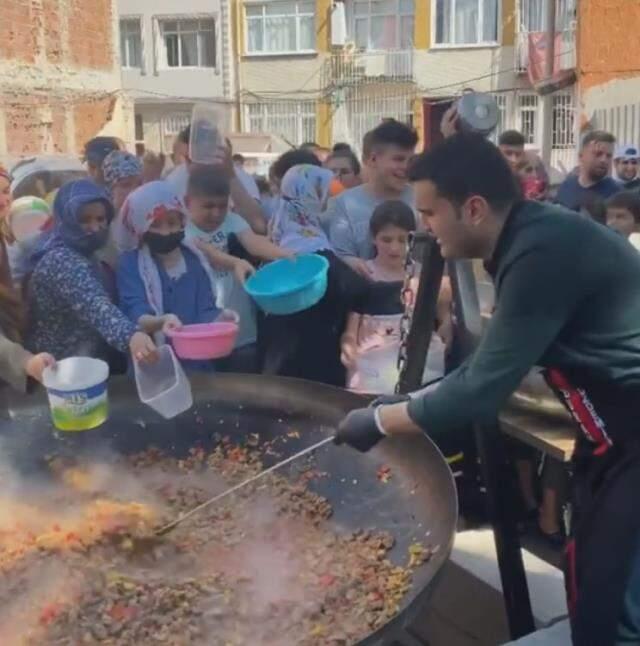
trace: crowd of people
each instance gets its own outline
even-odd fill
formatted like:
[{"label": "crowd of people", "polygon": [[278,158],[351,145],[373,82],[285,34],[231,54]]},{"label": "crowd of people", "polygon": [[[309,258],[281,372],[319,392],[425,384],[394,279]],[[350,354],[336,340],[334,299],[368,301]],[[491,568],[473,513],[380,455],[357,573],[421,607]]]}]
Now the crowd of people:
[{"label": "crowd of people", "polygon": [[[85,144],[86,176],[27,199],[47,213],[46,221],[26,236],[16,236],[14,229],[26,207],[18,200],[12,205],[11,174],[3,168],[0,172],[0,220],[2,224],[2,309],[0,358],[4,380],[23,390],[29,377],[41,381],[44,368],[70,356],[90,356],[107,361],[113,374],[129,372],[132,361],[155,361],[157,349],[171,331],[182,326],[233,317],[240,325],[233,355],[221,361],[184,361],[186,370],[258,373],[300,377],[371,392],[394,389],[400,320],[404,307],[401,297],[408,236],[417,227],[406,173],[418,141],[413,128],[389,119],[365,136],[363,163],[346,143],[326,152],[311,142],[283,154],[273,163],[268,178],[255,178],[244,172],[241,156],[233,155],[230,146],[220,147],[216,164],[194,164],[189,157],[189,128],[177,136],[173,157],[174,166],[167,174],[164,157],[148,154],[141,158],[125,150],[118,138],[98,137]],[[330,262],[326,296],[313,308],[292,316],[272,316],[259,312],[242,285],[261,263],[309,253],[321,254]],[[438,331],[448,328],[450,294],[447,285],[443,286]],[[430,362],[431,373],[442,375],[443,338],[434,336],[438,366]]]},{"label": "crowd of people", "polygon": [[[398,376],[396,363],[407,290],[403,290],[409,237],[417,226],[409,171],[419,138],[410,126],[388,119],[364,136],[361,161],[348,144],[337,144],[329,151],[311,142],[282,154],[271,166],[268,177],[251,177],[243,168],[243,157],[221,146],[216,164],[194,164],[189,157],[189,128],[179,134],[175,142],[170,173],[165,169],[168,158],[148,153],[142,158],[126,151],[116,138],[97,137],[85,145],[87,177],[66,183],[47,195],[33,196],[30,202],[49,215],[44,225],[28,236],[16,236],[15,221],[24,205],[12,201],[10,173],[0,167],[0,375],[15,388],[24,389],[29,378],[41,381],[44,368],[63,358],[80,355],[105,359],[114,374],[129,372],[132,361],[153,361],[168,333],[184,325],[231,319],[238,321],[239,333],[232,356],[218,361],[184,361],[186,370],[252,373],[298,377],[377,394],[393,392]],[[613,136],[603,131],[589,131],[581,142],[578,165],[555,190],[539,157],[526,149],[524,135],[512,129],[501,134],[497,145],[513,174],[523,199],[556,202],[631,239],[640,231],[640,153],[631,145],[616,148]],[[329,264],[327,293],[315,307],[291,316],[266,315],[258,310],[242,285],[260,264],[308,253],[322,254]],[[541,531],[552,540],[560,538],[557,482],[547,479],[540,510],[534,490],[530,457],[517,456],[525,508],[538,520]],[[441,378],[453,336],[450,283],[444,277],[423,381]],[[417,293],[417,281],[412,279],[409,292]]]}]

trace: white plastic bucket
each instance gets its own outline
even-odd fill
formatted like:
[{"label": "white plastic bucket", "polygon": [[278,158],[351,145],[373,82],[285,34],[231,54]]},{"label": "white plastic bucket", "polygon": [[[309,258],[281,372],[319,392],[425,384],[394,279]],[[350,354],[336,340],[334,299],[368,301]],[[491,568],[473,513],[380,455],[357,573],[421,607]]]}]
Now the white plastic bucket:
[{"label": "white plastic bucket", "polygon": [[165,418],[172,418],[187,410],[193,405],[193,401],[190,383],[172,349],[169,345],[163,345],[158,348],[159,360],[152,364],[134,362],[134,369],[139,398],[145,404],[149,406]]},{"label": "white plastic bucket", "polygon": [[43,373],[43,382],[47,390],[53,422],[57,429],[64,431],[85,431],[101,425],[108,417],[107,383],[109,375],[109,368],[107,362],[87,357],[73,357],[58,361],[56,368],[46,368]]}]

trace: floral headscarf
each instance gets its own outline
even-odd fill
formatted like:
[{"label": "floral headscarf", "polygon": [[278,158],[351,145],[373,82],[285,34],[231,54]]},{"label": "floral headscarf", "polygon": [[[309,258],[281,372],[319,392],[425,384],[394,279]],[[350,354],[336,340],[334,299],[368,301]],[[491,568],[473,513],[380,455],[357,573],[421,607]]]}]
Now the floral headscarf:
[{"label": "floral headscarf", "polygon": [[149,229],[156,218],[170,211],[178,211],[182,216],[184,225],[187,218],[187,212],[183,204],[166,181],[154,181],[146,184],[133,191],[126,200],[121,210],[120,216],[114,226],[114,238],[119,250],[124,251],[131,250],[139,247],[143,236]]},{"label": "floral headscarf", "polygon": [[108,154],[103,163],[103,172],[105,183],[110,190],[116,182],[123,178],[142,175],[143,167],[141,161],[134,155],[126,151],[115,150]]},{"label": "floral headscarf", "polygon": [[331,249],[331,245],[322,225],[321,216],[335,176],[331,171],[312,165],[297,165],[288,170],[282,179],[280,204],[273,223],[272,236],[274,243],[298,253],[311,253],[324,249]]}]

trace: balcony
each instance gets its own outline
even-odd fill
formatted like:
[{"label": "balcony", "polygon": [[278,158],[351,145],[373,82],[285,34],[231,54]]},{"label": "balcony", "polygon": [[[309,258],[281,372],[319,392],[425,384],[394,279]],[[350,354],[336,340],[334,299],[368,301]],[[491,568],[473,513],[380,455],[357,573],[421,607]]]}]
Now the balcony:
[{"label": "balcony", "polygon": [[335,89],[369,84],[392,83],[414,83],[413,58],[413,50],[360,51],[353,48],[345,47],[342,51],[332,54],[325,64],[323,71],[323,86]]},{"label": "balcony", "polygon": [[[526,74],[529,68],[529,55],[531,38],[544,34],[546,29],[546,12],[548,0],[519,0],[518,7],[518,32],[516,36],[515,57],[515,66],[518,74]],[[556,0],[556,27],[554,71],[567,70],[575,68],[576,62],[576,0]]]}]

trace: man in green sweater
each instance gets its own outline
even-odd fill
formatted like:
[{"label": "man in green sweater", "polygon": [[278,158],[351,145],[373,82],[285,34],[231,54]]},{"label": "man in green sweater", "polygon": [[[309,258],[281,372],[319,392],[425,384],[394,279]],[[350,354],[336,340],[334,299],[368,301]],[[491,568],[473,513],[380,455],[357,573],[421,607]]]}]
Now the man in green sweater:
[{"label": "man in green sweater", "polygon": [[523,200],[509,167],[495,146],[478,135],[456,134],[414,161],[410,176],[415,188],[416,207],[425,225],[436,238],[444,258],[483,258],[496,288],[496,310],[474,354],[431,391],[403,400],[376,402],[369,408],[352,411],[340,424],[335,440],[365,452],[385,437],[424,432],[432,436],[455,431],[471,423],[491,423],[532,366],[543,366],[549,384],[567,407],[579,428],[574,461],[574,499],[572,536],[567,546],[567,588],[574,644],[603,645],[640,642],[640,255],[624,238],[598,224],[559,207]]}]

